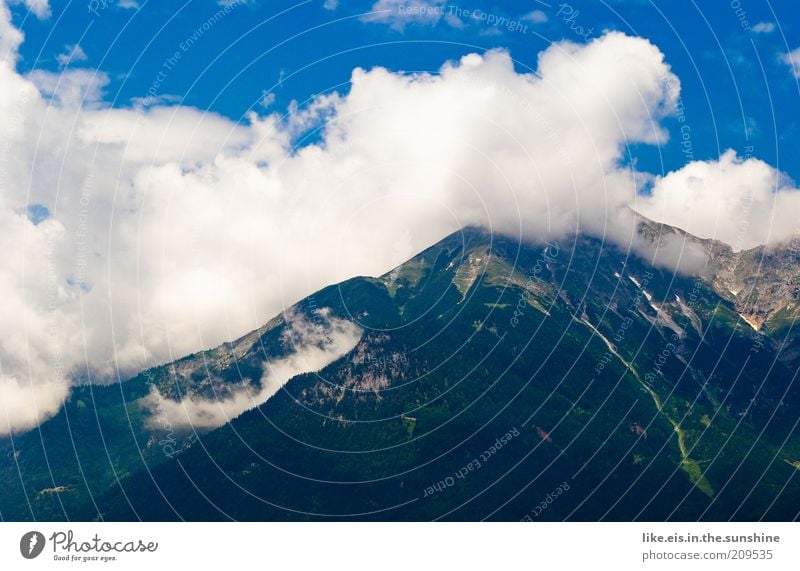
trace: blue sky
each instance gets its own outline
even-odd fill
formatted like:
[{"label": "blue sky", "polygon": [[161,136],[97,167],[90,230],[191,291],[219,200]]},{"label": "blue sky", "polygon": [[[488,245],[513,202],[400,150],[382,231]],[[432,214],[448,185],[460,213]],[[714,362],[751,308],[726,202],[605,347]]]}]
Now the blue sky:
[{"label": "blue sky", "polygon": [[[334,90],[345,91],[353,67],[384,66],[396,71],[437,70],[444,61],[472,52],[500,47],[508,49],[520,70],[535,69],[537,54],[555,40],[585,41],[611,28],[650,39],[663,53],[682,83],[683,123],[671,118],[665,122],[672,135],[671,143],[661,147],[637,145],[629,150],[638,167],[656,173],[678,169],[689,159],[715,159],[728,147],[743,155],[749,152],[799,180],[800,166],[794,151],[800,144],[800,128],[797,121],[798,81],[781,56],[800,46],[800,8],[791,0],[771,1],[761,0],[705,2],[593,1],[576,0],[568,4],[528,1],[443,3],[444,14],[460,15],[460,24],[444,18],[393,25],[389,22],[368,22],[360,15],[370,11],[374,1],[339,0],[334,10],[321,1],[255,0],[233,8],[197,38],[196,31],[222,8],[215,0],[122,2],[93,0],[51,3],[51,16],[41,21],[15,8],[15,22],[26,33],[19,69],[60,69],[69,46],[79,44],[83,53],[66,65],[99,68],[110,76],[105,99],[116,106],[126,106],[155,87],[158,95],[175,96],[185,104],[218,112],[236,120],[249,110],[267,112],[260,102],[265,91],[275,94],[270,110],[284,110],[293,99],[302,103],[315,94]],[[160,77],[169,56],[181,50],[181,58]],[[512,25],[492,25],[487,17],[508,18]],[[195,34],[196,40],[189,50],[179,47]]]}]

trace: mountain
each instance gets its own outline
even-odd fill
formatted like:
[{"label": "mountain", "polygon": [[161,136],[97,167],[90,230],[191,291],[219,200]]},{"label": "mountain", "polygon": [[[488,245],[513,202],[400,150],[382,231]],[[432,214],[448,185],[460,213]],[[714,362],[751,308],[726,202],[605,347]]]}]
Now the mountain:
[{"label": "mountain", "polygon": [[242,339],[145,372],[122,385],[77,388],[62,412],[35,431],[0,442],[0,515],[5,519],[285,520],[330,519],[403,520],[599,520],[795,519],[800,504],[797,372],[800,356],[794,323],[798,305],[798,254],[790,245],[736,252],[726,245],[641,219],[638,232],[653,243],[677,236],[709,259],[699,278],[673,274],[595,238],[581,236],[548,245],[532,245],[470,228],[450,236],[383,276],[354,278],[315,293]]}]

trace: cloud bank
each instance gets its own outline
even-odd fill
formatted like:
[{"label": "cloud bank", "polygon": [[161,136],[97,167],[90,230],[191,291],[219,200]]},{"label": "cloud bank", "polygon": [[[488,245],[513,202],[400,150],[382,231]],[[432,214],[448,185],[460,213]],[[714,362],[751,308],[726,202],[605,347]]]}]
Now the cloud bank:
[{"label": "cloud bank", "polygon": [[[437,74],[402,75],[382,68],[353,70],[349,92],[320,96],[304,108],[291,107],[288,117],[250,113],[241,122],[189,107],[158,103],[111,109],[103,100],[106,75],[72,65],[58,73],[38,71],[22,76],[15,67],[22,34],[12,26],[7,5],[0,0],[0,214],[4,256],[0,263],[0,391],[0,434],[28,429],[55,413],[72,383],[121,381],[140,370],[241,336],[317,289],[355,275],[380,275],[398,264],[397,251],[415,253],[463,226],[476,225],[530,240],[542,240],[582,231],[626,245],[632,240],[634,218],[629,206],[636,201],[640,181],[624,160],[626,144],[662,144],[668,139],[660,120],[674,112],[680,84],[657,48],[646,40],[611,32],[585,45],[561,41],[539,54],[537,73],[516,70],[509,53],[498,50],[445,63]],[[195,424],[207,416],[215,422],[253,402],[247,395],[215,412],[202,403],[189,404]],[[264,386],[276,386],[299,362],[273,363]],[[315,143],[294,149],[299,134],[321,128]],[[43,17],[48,12],[46,2],[28,0],[27,6]],[[667,192],[666,177],[651,199],[653,209]],[[329,350],[301,355],[308,362],[322,362]]]},{"label": "cloud bank", "polygon": [[175,431],[201,431],[220,427],[247,410],[254,408],[265,402],[276,393],[294,376],[306,373],[318,372],[355,348],[362,335],[362,330],[352,322],[331,317],[327,308],[318,309],[313,320],[293,311],[286,313],[287,328],[282,335],[284,344],[292,347],[293,351],[286,357],[264,362],[260,388],[249,385],[243,385],[224,398],[205,398],[195,395],[188,396],[180,401],[164,398],[155,387],[146,399],[145,404],[151,411],[150,425],[154,428],[168,427]]},{"label": "cloud bank", "polygon": [[638,200],[636,209],[646,216],[683,229],[699,237],[716,239],[728,244],[736,251],[749,249],[759,245],[786,242],[800,232],[800,192],[788,177],[757,158],[739,158],[734,150],[728,150],[716,161],[694,161],[679,170],[656,179],[650,196]]}]

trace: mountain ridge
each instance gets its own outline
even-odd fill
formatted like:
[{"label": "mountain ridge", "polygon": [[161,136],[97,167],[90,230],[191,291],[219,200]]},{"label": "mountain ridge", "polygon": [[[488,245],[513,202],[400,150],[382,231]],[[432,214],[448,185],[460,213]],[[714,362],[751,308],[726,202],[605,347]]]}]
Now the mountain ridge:
[{"label": "mountain ridge", "polygon": [[[380,277],[355,277],[316,292],[258,329],[234,341],[145,372],[114,390],[84,388],[76,391],[62,414],[42,426],[42,445],[24,438],[20,447],[6,446],[3,479],[12,491],[0,504],[2,517],[104,519],[430,519],[523,519],[539,497],[568,479],[571,492],[547,513],[547,519],[712,519],[761,516],[784,520],[791,515],[777,497],[796,498],[800,492],[792,483],[800,453],[792,408],[799,401],[792,374],[797,355],[780,347],[793,339],[793,326],[756,330],[744,322],[734,299],[718,290],[728,282],[672,274],[600,240],[583,236],[537,247],[470,227],[451,235]],[[301,316],[323,333],[315,342],[324,344],[331,320],[349,320],[363,332],[351,350],[320,369],[293,376],[275,395],[210,431],[154,425],[146,397],[155,389],[168,398],[223,398],[243,389],[257,390],[267,362],[289,357],[299,348],[285,342],[292,315]],[[41,470],[50,446],[68,450],[66,436],[86,414],[91,397],[97,426],[79,424],[81,442],[59,473],[51,476]],[[479,457],[513,428],[517,433],[484,463]],[[107,451],[107,463],[90,455],[91,444]],[[784,267],[767,276],[775,288],[787,271]],[[450,477],[454,483],[428,495],[425,490]],[[36,473],[15,484],[12,469]],[[92,475],[83,482],[75,478],[87,464]],[[798,260],[789,253],[782,260],[787,267]],[[470,478],[454,477],[470,464]],[[648,226],[656,240],[665,229]]]}]

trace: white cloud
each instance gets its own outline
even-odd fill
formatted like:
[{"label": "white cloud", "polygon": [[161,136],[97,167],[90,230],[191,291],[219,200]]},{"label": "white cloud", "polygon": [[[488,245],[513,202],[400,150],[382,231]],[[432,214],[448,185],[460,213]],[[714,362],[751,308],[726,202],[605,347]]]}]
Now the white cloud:
[{"label": "white cloud", "polygon": [[117,6],[121,9],[131,9],[135,10],[139,8],[139,4],[137,0],[118,0]]},{"label": "white cloud", "polygon": [[372,6],[369,13],[361,17],[364,22],[385,24],[395,29],[401,31],[409,24],[435,25],[446,15],[445,0],[377,0]]},{"label": "white cloud", "polygon": [[205,430],[219,427],[246,411],[262,404],[275,394],[293,377],[300,374],[318,372],[355,348],[363,333],[357,325],[348,321],[331,317],[326,307],[317,311],[313,320],[293,311],[286,313],[287,327],[283,334],[283,342],[293,349],[288,356],[264,363],[260,389],[248,384],[239,387],[230,395],[220,398],[205,398],[192,394],[179,401],[164,398],[155,387],[148,397],[146,403],[152,415],[148,423],[155,428],[167,426],[176,431]]},{"label": "white cloud", "polygon": [[32,429],[58,412],[68,394],[69,386],[61,380],[50,381],[39,378],[34,382],[0,374],[0,435]]},{"label": "white cloud", "polygon": [[21,43],[24,37],[21,31],[14,27],[11,18],[11,14],[9,9],[5,2],[0,2],[0,62],[15,61],[17,57],[17,49]]},{"label": "white cloud", "polygon": [[800,48],[796,48],[788,53],[780,55],[782,62],[791,67],[792,72],[796,78],[800,78]]},{"label": "white cloud", "polygon": [[[0,273],[0,320],[5,328],[0,339],[0,435],[32,428],[57,412],[69,391],[64,369],[70,365],[70,358],[65,351],[64,331],[59,326],[78,328],[78,315],[65,315],[60,308],[67,291],[58,281],[57,271],[59,254],[57,244],[64,239],[65,228],[55,220],[44,220],[35,225],[24,215],[13,212],[4,204],[0,211],[0,247],[4,253]],[[5,179],[0,176],[2,194],[6,193]],[[0,175],[5,173],[4,164],[0,162]],[[30,263],[37,258],[42,263]]]},{"label": "white cloud", "polygon": [[[18,56],[17,50],[24,38],[23,33],[13,25],[9,8],[6,1],[0,0],[0,62],[15,62]],[[18,0],[12,3],[21,4],[39,18],[44,18],[50,15],[49,5],[47,0]]]},{"label": "white cloud", "polygon": [[522,19],[534,23],[544,23],[548,21],[548,16],[544,11],[536,9],[522,17]]},{"label": "white cloud", "polygon": [[276,99],[276,96],[274,92],[265,93],[261,99],[259,105],[266,109],[273,105]]},{"label": "white cloud", "polygon": [[323,4],[323,8],[326,10],[332,11],[337,9],[338,7],[338,0],[324,0]]},{"label": "white cloud", "polygon": [[[8,58],[0,64],[0,181],[0,247],[10,254],[0,259],[0,361],[5,378],[53,395],[38,406],[35,391],[16,390],[15,395],[43,414],[10,419],[14,427],[25,428],[65,397],[63,390],[46,388],[72,378],[105,383],[243,335],[318,288],[357,275],[379,275],[394,267],[399,236],[406,251],[416,252],[464,225],[473,224],[534,240],[568,235],[579,230],[628,244],[634,221],[628,206],[635,201],[638,182],[624,162],[626,143],[663,143],[668,137],[658,120],[674,111],[680,85],[657,48],[645,40],[611,32],[585,45],[557,42],[539,56],[538,75],[517,73],[509,54],[498,50],[445,63],[438,74],[405,75],[380,68],[353,71],[350,92],[320,97],[283,121],[277,113],[235,122],[215,114],[183,106],[107,108],[100,99],[105,76],[85,70],[20,75],[13,66],[20,36],[15,36],[4,3],[0,4],[0,46],[6,46]],[[296,136],[327,121],[318,142],[292,150]],[[50,216],[35,220],[23,214],[35,203]],[[239,410],[241,399],[228,410]]]},{"label": "white cloud", "polygon": [[[602,216],[629,201],[636,189],[629,173],[619,165],[624,141],[656,142],[665,135],[651,120],[668,112],[677,93],[661,79],[670,74],[659,51],[646,41],[613,33],[585,47],[563,42],[540,56],[540,77],[517,74],[507,53],[493,52],[444,65],[440,75],[405,76],[382,69],[354,71],[350,94],[322,97],[284,123],[275,115],[240,123],[187,107],[103,108],[87,70],[21,76],[7,66],[0,68],[0,113],[9,118],[0,128],[4,148],[2,210],[12,220],[4,236],[26,262],[24,274],[7,259],[0,265],[0,280],[10,291],[1,299],[21,315],[9,320],[0,358],[23,354],[26,345],[40,344],[42,368],[54,365],[47,344],[58,339],[62,379],[76,375],[104,382],[227,340],[257,327],[291,303],[325,285],[358,274],[379,274],[391,269],[397,236],[407,236],[410,250],[416,252],[464,224],[478,224],[534,238],[569,232],[578,224],[599,235],[608,230]],[[292,136],[326,118],[330,120],[321,142],[291,153]],[[29,204],[41,204],[54,214],[37,224],[20,215]],[[12,323],[45,323],[23,335]],[[24,363],[17,363],[8,374],[29,378]]]},{"label": "white cloud", "polygon": [[81,106],[85,108],[95,108],[100,105],[103,95],[103,90],[107,85],[109,80],[106,74],[87,69],[68,69],[59,73],[55,73],[42,70],[35,70],[29,73],[27,77],[38,90],[41,96],[54,104],[68,108],[77,108]]},{"label": "white cloud", "polygon": [[50,14],[50,9],[48,0],[11,0],[10,4],[22,4],[27,8],[38,18],[42,19],[48,17]]},{"label": "white cloud", "polygon": [[130,99],[134,107],[141,109],[145,107],[160,106],[179,102],[182,98],[180,95],[165,93],[152,96],[149,95],[144,97],[134,97]]},{"label": "white cloud", "polygon": [[760,22],[751,27],[753,32],[758,33],[768,34],[774,31],[775,27],[775,24],[771,22]]},{"label": "white cloud", "polygon": [[79,44],[74,44],[70,45],[65,45],[65,52],[62,53],[56,56],[56,59],[62,68],[74,63],[84,61],[88,59],[86,54]]},{"label": "white cloud", "polygon": [[730,245],[736,250],[748,249],[761,244],[783,242],[800,232],[800,192],[786,176],[764,162],[754,158],[740,159],[733,150],[728,150],[716,161],[695,161],[678,170],[656,180],[650,197],[640,199],[636,208],[644,215],[684,229],[697,236],[718,239]]}]

